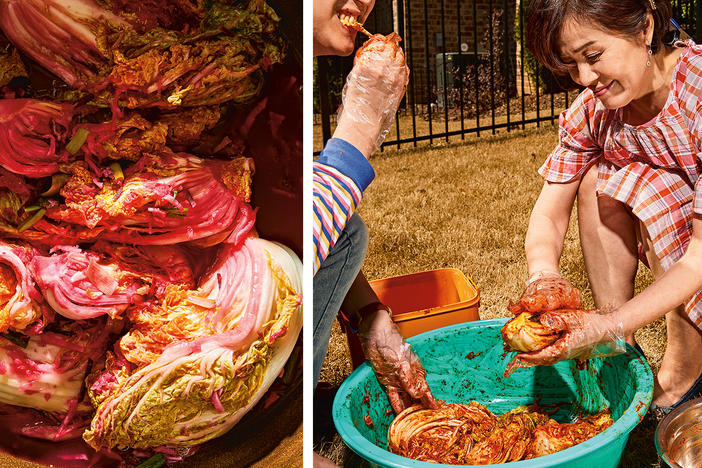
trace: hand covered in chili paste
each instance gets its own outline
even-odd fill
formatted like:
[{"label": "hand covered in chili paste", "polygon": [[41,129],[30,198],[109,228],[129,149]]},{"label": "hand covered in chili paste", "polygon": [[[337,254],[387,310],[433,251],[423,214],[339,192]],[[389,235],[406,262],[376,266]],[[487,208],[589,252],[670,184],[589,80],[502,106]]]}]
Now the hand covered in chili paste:
[{"label": "hand covered in chili paste", "polygon": [[532,365],[552,365],[561,360],[576,359],[583,360],[595,357],[619,354],[625,351],[624,336],[624,325],[617,315],[608,311],[596,310],[561,310],[540,314],[539,319],[540,323],[555,333],[560,333],[560,337],[556,341],[540,350],[532,352],[517,354],[514,364],[517,368]]},{"label": "hand covered in chili paste", "polygon": [[415,403],[420,402],[427,408],[436,409],[438,405],[426,381],[424,369],[419,359],[402,337],[397,327],[388,313],[383,308],[363,318],[359,326],[359,337],[365,355],[372,365],[378,380],[385,388],[393,410],[398,413]]},{"label": "hand covered in chili paste", "polygon": [[522,312],[528,312],[539,313],[562,309],[580,309],[582,305],[581,297],[579,291],[567,280],[562,277],[559,273],[553,272],[540,271],[532,275],[526,283],[526,287],[517,304],[510,303],[509,310],[515,314]]}]

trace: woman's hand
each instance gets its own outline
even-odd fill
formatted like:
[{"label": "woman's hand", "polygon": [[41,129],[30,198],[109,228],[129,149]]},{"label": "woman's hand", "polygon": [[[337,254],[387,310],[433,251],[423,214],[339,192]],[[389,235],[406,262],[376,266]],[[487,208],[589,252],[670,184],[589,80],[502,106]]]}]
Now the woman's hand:
[{"label": "woman's hand", "polygon": [[388,36],[374,35],[357,53],[352,70],[348,76],[342,95],[342,105],[339,112],[334,137],[343,139],[352,144],[368,157],[377,149],[389,130],[400,102],[405,92],[409,74],[404,55],[398,44],[399,36],[392,34]]},{"label": "woman's hand", "polygon": [[[580,309],[582,305],[580,293],[571,283],[562,277],[559,273],[550,271],[540,271],[531,275],[517,305],[513,304],[509,308],[515,313],[526,311],[536,313],[546,312],[561,309]],[[519,306],[518,310],[515,306]]]},{"label": "woman's hand", "polygon": [[425,378],[425,371],[419,359],[404,340],[390,316],[385,309],[380,309],[363,317],[359,327],[359,337],[365,355],[372,365],[378,380],[385,388],[393,409],[397,413],[410,406],[415,402],[420,401],[425,407],[433,409],[439,407],[430,390]]},{"label": "woman's hand", "polygon": [[539,317],[541,323],[557,332],[562,332],[562,336],[552,344],[538,351],[530,353],[521,353],[516,356],[517,360],[533,365],[552,365],[559,361],[577,358],[582,359],[619,354],[625,351],[624,338],[624,326],[617,313],[602,313],[598,311],[569,310],[558,312],[546,312]]}]

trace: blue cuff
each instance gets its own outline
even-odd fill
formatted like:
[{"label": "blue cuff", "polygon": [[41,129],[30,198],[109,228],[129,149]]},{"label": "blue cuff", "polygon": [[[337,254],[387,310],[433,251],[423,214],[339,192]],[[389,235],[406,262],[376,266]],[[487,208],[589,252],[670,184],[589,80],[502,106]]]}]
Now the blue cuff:
[{"label": "blue cuff", "polygon": [[331,138],[327,143],[316,162],[333,167],[348,177],[352,179],[358,188],[363,192],[373,180],[376,175],[372,166],[361,152],[351,144],[339,138]]}]

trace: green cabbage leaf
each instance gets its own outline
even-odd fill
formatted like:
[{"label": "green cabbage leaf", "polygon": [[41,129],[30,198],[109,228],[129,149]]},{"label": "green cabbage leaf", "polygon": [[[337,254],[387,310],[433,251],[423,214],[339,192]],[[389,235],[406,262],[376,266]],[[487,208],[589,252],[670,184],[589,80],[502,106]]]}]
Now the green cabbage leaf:
[{"label": "green cabbage leaf", "polygon": [[215,334],[171,342],[160,354],[156,360],[140,367],[125,376],[123,367],[116,383],[100,394],[95,394],[94,386],[88,385],[91,398],[97,405],[96,413],[83,438],[94,448],[143,449],[157,447],[184,447],[199,444],[223,434],[233,427],[262,397],[281,372],[297,340],[302,324],[301,295],[302,264],[292,251],[282,245],[256,238],[248,238],[241,246],[223,244],[214,268],[205,276],[199,288],[190,295],[199,294],[199,299],[191,299],[197,314],[181,309],[192,320],[203,320]]}]

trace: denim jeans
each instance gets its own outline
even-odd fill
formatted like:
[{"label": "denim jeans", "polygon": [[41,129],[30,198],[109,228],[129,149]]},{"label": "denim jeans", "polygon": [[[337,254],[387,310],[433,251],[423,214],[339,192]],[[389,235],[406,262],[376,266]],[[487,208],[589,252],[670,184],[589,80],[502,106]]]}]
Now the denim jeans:
[{"label": "denim jeans", "polygon": [[348,291],[359,272],[364,261],[368,244],[368,232],[365,224],[358,214],[354,214],[349,220],[330,253],[323,262],[313,278],[313,346],[314,388],[317,384],[322,365],[326,355],[333,323]]}]

